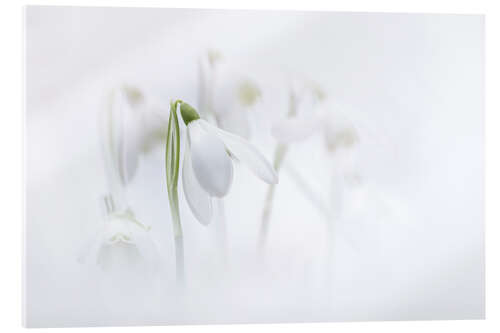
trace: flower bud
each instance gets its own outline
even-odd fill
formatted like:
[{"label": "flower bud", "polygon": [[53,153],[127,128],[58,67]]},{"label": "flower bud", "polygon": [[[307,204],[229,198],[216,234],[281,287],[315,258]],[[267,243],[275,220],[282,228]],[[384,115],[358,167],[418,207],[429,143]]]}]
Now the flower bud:
[{"label": "flower bud", "polygon": [[194,120],[196,120],[200,118],[200,117],[196,110],[190,105],[184,102],[181,102],[180,107],[180,112],[184,122],[187,125]]}]

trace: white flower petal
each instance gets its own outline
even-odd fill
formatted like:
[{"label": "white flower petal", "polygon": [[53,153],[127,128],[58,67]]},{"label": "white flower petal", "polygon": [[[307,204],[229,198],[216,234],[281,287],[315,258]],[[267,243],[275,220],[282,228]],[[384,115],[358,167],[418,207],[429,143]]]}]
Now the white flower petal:
[{"label": "white flower petal", "polygon": [[201,120],[196,120],[188,123],[188,131],[191,150],[191,155],[193,170],[197,180],[201,186],[209,195],[214,196],[221,197],[227,194],[231,185],[233,176],[233,169],[232,162],[227,152],[224,144],[216,134],[205,130],[201,126]]},{"label": "white flower petal", "polygon": [[206,131],[215,133],[223,142],[229,151],[239,160],[243,163],[258,177],[269,184],[278,184],[278,175],[272,166],[262,154],[253,146],[247,141],[242,138],[227,132],[216,127],[203,120],[198,120]]},{"label": "white flower petal", "polygon": [[103,241],[106,243],[112,244],[119,241],[130,240],[132,236],[130,226],[130,222],[128,218],[120,214],[112,213],[106,220],[106,225],[103,234]]},{"label": "white flower petal", "polygon": [[212,215],[212,205],[211,198],[207,192],[202,188],[198,182],[194,173],[192,165],[190,147],[189,149],[189,142],[186,146],[182,171],[182,178],[184,194],[187,202],[191,210],[199,222],[204,225],[208,225],[210,223]]}]

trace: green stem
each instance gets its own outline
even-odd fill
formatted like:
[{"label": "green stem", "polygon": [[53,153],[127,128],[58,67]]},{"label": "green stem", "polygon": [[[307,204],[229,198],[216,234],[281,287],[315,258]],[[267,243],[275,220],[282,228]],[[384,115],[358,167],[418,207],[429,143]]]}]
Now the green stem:
[{"label": "green stem", "polygon": [[185,277],[184,268],[184,255],[183,236],[179,208],[178,191],[177,186],[178,182],[180,158],[180,139],[179,124],[177,114],[177,105],[182,102],[179,100],[171,102],[169,122],[167,134],[166,151],[166,168],[167,188],[173,228],[175,246],[176,262],[176,275],[178,284],[183,286]]},{"label": "green stem", "polygon": [[173,225],[175,246],[176,262],[176,275],[178,283],[183,283],[185,274],[184,271],[184,255],[183,236],[182,227],[180,219],[179,207],[177,190],[175,189],[172,196],[169,200],[171,211]]}]

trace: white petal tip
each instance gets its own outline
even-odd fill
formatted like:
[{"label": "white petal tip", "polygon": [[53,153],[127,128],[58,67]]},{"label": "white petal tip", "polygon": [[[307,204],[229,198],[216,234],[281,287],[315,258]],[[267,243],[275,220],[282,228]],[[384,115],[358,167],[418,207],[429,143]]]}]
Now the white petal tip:
[{"label": "white petal tip", "polygon": [[197,211],[192,208],[194,207],[191,207],[191,211],[192,211],[195,218],[200,224],[204,226],[208,226],[211,222],[212,218],[212,211],[211,204],[210,202],[209,212],[206,212],[204,215],[200,215],[200,212]]},{"label": "white petal tip", "polygon": [[204,226],[208,226],[211,222],[211,215],[210,217],[202,219],[201,219],[197,217],[198,222],[202,225]]}]

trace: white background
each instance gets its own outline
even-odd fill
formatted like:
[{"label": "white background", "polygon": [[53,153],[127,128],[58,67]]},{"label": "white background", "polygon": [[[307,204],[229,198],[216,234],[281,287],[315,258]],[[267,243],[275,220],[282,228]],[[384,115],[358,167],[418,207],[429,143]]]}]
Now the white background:
[{"label": "white background", "polygon": [[[9,294],[14,295],[13,300],[6,304],[4,309],[2,309],[2,319],[9,318],[14,321],[13,325],[20,321],[19,315],[9,315],[10,311],[19,312],[20,307],[19,294],[20,296],[19,288],[13,288],[20,285],[20,256],[15,256],[11,255],[13,248],[16,248],[16,240],[13,236],[21,234],[19,228],[14,228],[21,226],[19,222],[21,209],[21,205],[7,204],[11,210],[5,219],[7,226],[10,222],[11,227],[4,228],[4,240],[2,244],[2,255],[7,255],[3,262],[13,262],[13,267],[8,267],[9,273],[13,275],[12,281],[2,281],[3,286],[10,290]],[[467,329],[468,325],[477,325],[480,327],[485,327],[485,323],[458,323],[455,327],[453,323],[402,323],[392,324],[342,324],[314,325],[310,327],[326,328],[341,327],[349,330],[362,328],[367,328],[367,325],[387,329],[401,329],[403,326],[407,331],[408,327],[415,329],[428,325],[443,329],[443,325],[452,325],[454,330],[458,328]],[[10,183],[14,183],[21,178],[21,156],[19,146],[11,146],[10,150],[4,147],[3,151],[12,151],[15,155],[9,160],[18,161],[18,165],[10,161],[11,169],[6,170],[2,173],[8,179],[10,179]],[[416,11],[422,12],[466,12],[481,13],[485,12],[486,7],[472,7],[462,8],[455,4],[455,7],[446,7],[446,5],[436,5],[434,2],[433,7],[416,8]],[[498,185],[498,177],[488,171],[494,170],[494,166],[498,166],[498,161],[492,159],[489,153],[488,158],[489,165],[487,166],[487,211],[495,208],[488,204],[497,193],[488,193],[492,189],[491,184]],[[487,115],[487,152],[492,152],[495,148],[493,144],[498,137],[495,137],[491,130],[491,126],[497,121],[490,111]],[[387,3],[388,7],[372,8],[368,7],[352,8],[332,7],[327,9],[343,10],[341,9],[358,10],[367,10],[371,9],[375,10],[384,11],[388,10],[395,11],[407,11],[413,8],[401,7],[390,7],[391,5]],[[487,235],[487,247],[489,252],[494,244],[488,240],[495,236],[495,226],[491,222],[498,218],[498,215],[494,216],[488,213]],[[18,198],[22,197],[22,191],[17,184],[12,184],[8,190],[6,196],[2,198],[4,203],[11,203],[13,197]],[[492,318],[494,307],[489,306],[492,297],[488,297],[496,291],[494,284],[489,283],[487,291],[487,318]],[[6,92],[11,90],[11,87],[20,87],[21,83],[14,67],[14,72],[8,83],[2,90]],[[8,95],[15,97],[11,104],[3,109],[3,114],[8,114],[11,109],[19,109],[18,105],[21,98],[20,94],[17,95],[8,93]],[[21,134],[16,132],[2,131],[9,136],[3,139],[1,144],[11,143],[12,138],[21,138]],[[4,124],[9,124],[8,128],[16,130],[16,126],[11,126],[12,123],[16,124],[16,118],[18,123],[17,130],[19,131],[21,122],[19,118],[10,117]],[[18,53],[9,63],[7,60],[2,61],[12,70],[12,64],[18,62],[20,67],[20,57]],[[300,7],[293,7],[297,9],[326,9],[326,7],[321,5],[306,8]],[[19,37],[16,45],[16,36],[13,36],[14,44],[13,48],[20,49]],[[487,65],[487,70],[490,74],[492,70],[492,63],[490,60]],[[489,263],[494,260],[488,251],[487,259]],[[487,16],[487,26],[493,23],[494,18],[490,19]],[[493,40],[492,35],[488,29],[487,34],[488,40]],[[487,269],[488,274],[496,274],[495,269]],[[305,328],[303,325],[289,327]],[[490,83],[487,88],[491,89],[494,85]],[[278,5],[273,8],[287,8]],[[495,280],[491,276],[486,281]],[[489,104],[489,111],[494,110]],[[260,6],[259,8],[269,8],[271,7]],[[12,30],[4,28],[4,32]],[[488,61],[495,57],[489,56]],[[124,5],[127,3],[124,2],[117,5]],[[20,10],[18,7],[19,19],[20,19]],[[493,97],[491,93],[487,97]],[[495,48],[496,52],[498,56],[498,50]],[[12,176],[17,174],[17,178]],[[280,326],[287,327],[287,325],[281,325]],[[20,238],[19,235],[17,240],[18,242]],[[217,7],[226,7],[223,5]],[[22,24],[19,22],[18,27]],[[8,16],[16,16],[12,14]],[[18,244],[17,248],[21,248]],[[10,111],[11,114],[15,112]],[[449,329],[452,327],[445,327]]]},{"label": "white background", "polygon": [[[26,12],[26,322],[29,327],[138,324],[243,322],[471,319],[483,317],[483,144],[483,40],[481,15],[442,15],[167,10],[161,9],[29,7]],[[139,221],[152,227],[150,235],[162,248],[164,276],[152,295],[165,294],[155,303],[151,297],[124,299],[109,295],[112,290],[138,290],[138,284],[152,284],[145,275],[125,288],[107,285],[94,269],[75,262],[80,250],[102,225],[97,200],[106,190],[96,128],[103,93],[120,82],[143,85],[164,104],[175,95],[196,105],[196,58],[207,44],[218,48],[229,62],[245,63],[250,75],[261,75],[262,100],[249,115],[262,119],[253,126],[252,141],[270,160],[274,143],[265,127],[286,105],[287,97],[280,73],[303,74],[316,80],[332,100],[347,104],[360,138],[357,163],[340,167],[339,152],[326,151],[320,132],[290,146],[273,203],[267,249],[263,258],[256,257],[257,231],[266,185],[252,178],[245,168],[237,165],[230,193],[224,198],[227,220],[228,268],[217,269],[217,243],[213,236],[219,219],[203,228],[192,218],[181,194],[180,207],[185,241],[187,290],[185,310],[172,296],[173,248],[164,183],[164,144],[141,157],[136,175],[127,188],[129,202]],[[286,171],[293,164],[326,207],[337,206],[338,220],[326,219],[305,199]],[[348,173],[359,173],[360,183],[343,185],[331,175],[342,168]],[[333,233],[329,239],[324,223],[333,224]],[[118,277],[123,282],[132,272],[124,271]],[[309,104],[297,112],[307,115],[311,108]],[[326,254],[330,246],[334,246],[331,261]],[[341,196],[328,195],[332,191],[343,191]],[[334,116],[335,107],[324,110]],[[327,266],[334,272],[328,277]]]}]

